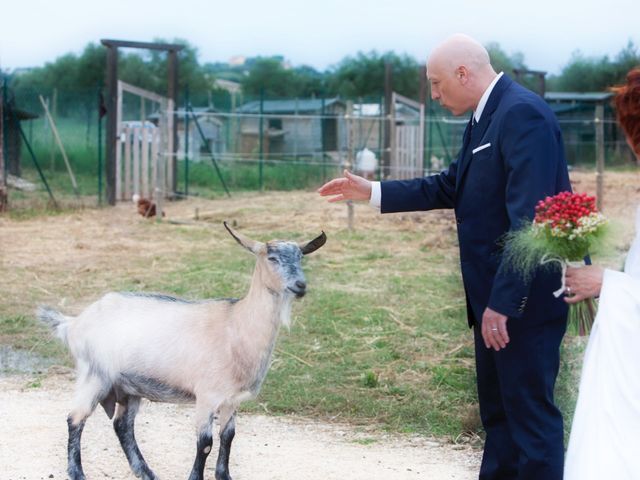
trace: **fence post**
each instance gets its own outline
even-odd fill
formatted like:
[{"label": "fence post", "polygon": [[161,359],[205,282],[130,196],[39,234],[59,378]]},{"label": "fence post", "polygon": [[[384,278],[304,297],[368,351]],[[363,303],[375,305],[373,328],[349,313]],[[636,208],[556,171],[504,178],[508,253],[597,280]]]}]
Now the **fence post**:
[{"label": "fence post", "polygon": [[605,158],[604,127],[604,104],[600,102],[596,105],[595,112],[595,117],[594,121],[595,125],[596,149],[596,189],[597,209],[602,212],[603,204],[603,181]]},{"label": "fence post", "polygon": [[261,88],[260,92],[259,115],[259,175],[259,190],[262,191],[264,187],[263,182],[263,169],[264,155],[263,134],[264,136],[263,127],[264,103],[264,88]]},{"label": "fence post", "polygon": [[293,121],[294,123],[293,127],[294,133],[294,158],[297,163],[298,159],[298,140],[299,130],[298,132],[299,101],[297,95],[295,99],[294,110],[294,117]]},{"label": "fence post", "polygon": [[105,170],[107,203],[115,206],[117,198],[117,181],[116,177],[117,173],[116,152],[119,147],[117,139],[118,131],[117,133],[118,121],[117,115],[118,101],[118,87],[117,83],[118,71],[118,54],[116,46],[107,46],[107,74],[106,85],[107,91],[106,106],[108,113],[106,128],[106,153]]},{"label": "fence post", "polygon": [[4,108],[3,110],[5,96],[4,91],[5,86],[3,83],[2,88],[2,93],[0,96],[0,212],[6,211],[8,204],[6,185],[6,177],[5,158],[4,154],[5,150],[4,133]]},{"label": "fence post", "polygon": [[391,96],[390,109],[388,113],[389,135],[388,148],[389,154],[388,175],[389,175],[396,179],[403,179],[403,173],[400,167],[400,158],[398,146],[398,129],[395,122],[396,114],[396,93],[392,91]]},{"label": "fence post", "polygon": [[385,153],[384,152],[384,133],[386,129],[386,114],[384,113],[385,98],[381,97],[379,100],[378,135],[378,157],[380,160],[380,165],[378,169],[377,176],[377,180],[380,181],[384,178],[384,168],[383,161]]},{"label": "fence post", "polygon": [[188,84],[185,88],[185,103],[184,110],[185,114],[184,119],[185,157],[184,159],[185,163],[185,167],[184,171],[185,179],[185,184],[184,191],[185,197],[188,197],[189,191],[188,192],[189,186],[189,138],[190,134],[189,127],[189,119],[188,110],[190,106],[189,101],[189,89]]},{"label": "fence post", "polygon": [[325,141],[325,132],[324,128],[325,122],[325,99],[322,95],[321,102],[321,117],[320,121],[321,151],[322,176],[323,185],[326,181],[326,167],[325,146],[326,142]]},{"label": "fence post", "polygon": [[384,148],[381,165],[382,178],[386,178],[390,174],[391,156],[391,132],[392,126],[391,122],[392,98],[393,87],[392,82],[392,67],[390,61],[385,61],[385,106],[384,115],[385,119],[384,128]]},{"label": "fence post", "polygon": [[170,124],[170,132],[171,144],[169,162],[169,168],[167,172],[169,179],[169,189],[173,198],[177,189],[178,173],[177,157],[178,149],[178,115],[177,111],[178,105],[178,73],[179,67],[178,50],[170,49],[167,54],[168,70],[168,98],[173,101],[173,112]]},{"label": "fence post", "polygon": [[420,149],[421,149],[420,153],[422,160],[422,167],[421,176],[425,176],[425,170],[430,169],[430,161],[428,166],[427,164],[428,158],[427,154],[426,143],[428,126],[428,122],[426,122],[426,108],[425,108],[427,101],[427,88],[426,65],[422,65],[419,71],[420,78],[419,101],[421,107],[420,118],[421,144]]},{"label": "fence post", "polygon": [[[55,172],[56,155],[55,150],[55,137],[54,128],[50,121],[50,143],[49,147],[50,155],[50,169],[52,173]],[[51,118],[53,119],[57,118],[58,88],[53,88],[51,100]]]},{"label": "fence post", "polygon": [[[354,149],[353,114],[353,101],[349,100],[347,103],[346,120],[347,118],[347,161],[344,168],[352,172],[354,168],[354,157],[353,153]],[[348,230],[353,232],[354,226],[354,208],[352,200],[346,200],[348,215]]]},{"label": "fence post", "polygon": [[102,132],[102,118],[106,113],[106,108],[104,104],[104,100],[101,83],[99,82],[97,89],[98,99],[98,126],[97,133],[98,137],[97,154],[98,163],[97,167],[98,189],[97,187],[98,205],[101,206],[102,204]]}]

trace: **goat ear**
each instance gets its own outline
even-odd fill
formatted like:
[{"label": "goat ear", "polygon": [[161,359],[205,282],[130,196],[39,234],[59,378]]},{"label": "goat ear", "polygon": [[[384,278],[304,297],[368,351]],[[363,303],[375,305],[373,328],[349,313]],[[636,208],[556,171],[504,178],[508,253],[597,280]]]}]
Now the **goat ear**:
[{"label": "goat ear", "polygon": [[304,245],[300,245],[300,248],[304,256],[305,255],[310,254],[324,245],[327,239],[326,234],[322,231],[321,235],[312,240]]},{"label": "goat ear", "polygon": [[239,233],[234,230],[224,220],[223,224],[227,230],[238,243],[248,250],[255,254],[257,254],[263,246],[262,243],[251,239]]}]

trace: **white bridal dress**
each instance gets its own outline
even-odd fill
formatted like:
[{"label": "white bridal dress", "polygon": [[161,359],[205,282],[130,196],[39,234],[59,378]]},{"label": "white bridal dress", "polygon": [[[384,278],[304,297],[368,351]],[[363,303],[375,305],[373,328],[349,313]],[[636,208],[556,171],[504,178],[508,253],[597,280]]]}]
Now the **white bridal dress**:
[{"label": "white bridal dress", "polygon": [[598,310],[585,353],[578,400],[573,421],[565,465],[565,480],[640,480],[640,207],[636,216],[636,237],[627,256],[624,272],[605,270]]}]

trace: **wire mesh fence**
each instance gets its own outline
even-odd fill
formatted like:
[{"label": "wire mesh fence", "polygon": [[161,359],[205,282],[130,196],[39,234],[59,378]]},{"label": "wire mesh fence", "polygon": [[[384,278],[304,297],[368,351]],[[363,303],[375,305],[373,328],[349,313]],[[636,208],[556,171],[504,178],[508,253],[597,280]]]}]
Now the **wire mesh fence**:
[{"label": "wire mesh fence", "polygon": [[[125,128],[130,133],[137,128],[150,131],[160,128],[163,116],[171,116],[177,127],[175,147],[159,152],[168,165],[175,164],[175,179],[168,193],[173,196],[192,195],[215,196],[239,190],[284,190],[314,188],[348,168],[372,179],[403,178],[424,175],[444,169],[456,158],[468,118],[452,116],[437,104],[427,104],[425,108],[411,102],[395,101],[390,112],[385,112],[383,98],[357,99],[325,98],[234,98],[223,109],[213,104],[191,105],[185,95],[173,111],[163,111],[147,99],[126,92],[122,97],[122,112],[117,142],[132,142],[121,138]],[[102,198],[105,190],[105,132],[100,89],[37,91],[33,89],[12,90],[5,81],[2,91],[3,106],[2,137],[3,177],[16,186],[16,176],[30,181],[42,196],[46,180],[54,194],[67,195],[72,193],[69,170],[74,173],[80,195]],[[595,103],[573,101],[572,103],[550,104],[556,113],[562,130],[567,158],[571,166],[595,167],[597,146]],[[614,113],[604,101],[604,146],[606,166],[635,165],[635,159],[614,119]],[[10,195],[17,200],[38,194],[11,188]]]}]

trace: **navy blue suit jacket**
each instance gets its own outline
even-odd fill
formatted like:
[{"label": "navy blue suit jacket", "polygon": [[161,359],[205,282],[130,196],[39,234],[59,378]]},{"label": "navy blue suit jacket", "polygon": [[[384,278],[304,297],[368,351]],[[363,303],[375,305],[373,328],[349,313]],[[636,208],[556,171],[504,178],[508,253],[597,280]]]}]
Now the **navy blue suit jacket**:
[{"label": "navy blue suit jacket", "polygon": [[540,323],[567,315],[567,307],[564,301],[553,296],[552,292],[559,287],[560,276],[557,270],[546,269],[527,282],[517,273],[503,265],[500,239],[507,231],[519,228],[524,220],[533,218],[536,203],[547,196],[571,189],[560,129],[554,114],[542,98],[503,75],[495,85],[486,104],[479,123],[472,127],[471,119],[464,133],[462,150],[448,169],[436,175],[404,181],[386,181],[381,184],[381,213],[449,208],[455,208],[459,241],[462,276],[466,294],[469,325],[479,324],[486,307],[522,322]]}]

